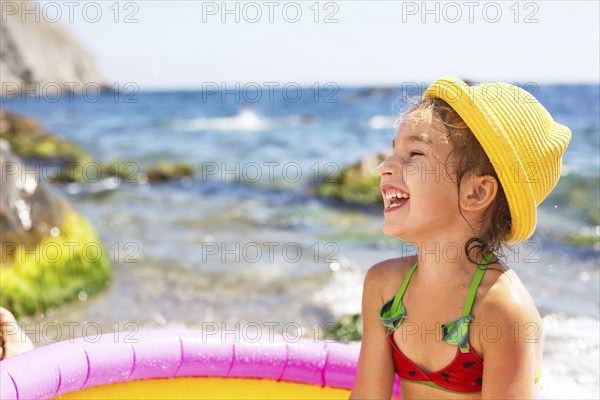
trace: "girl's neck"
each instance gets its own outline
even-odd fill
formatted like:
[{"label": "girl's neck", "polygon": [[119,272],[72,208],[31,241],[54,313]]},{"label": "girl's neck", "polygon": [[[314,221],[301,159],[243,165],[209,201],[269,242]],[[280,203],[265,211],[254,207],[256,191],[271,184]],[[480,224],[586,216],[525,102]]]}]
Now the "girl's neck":
[{"label": "girl's neck", "polygon": [[417,255],[418,263],[418,275],[422,278],[431,283],[438,282],[456,282],[467,281],[471,279],[477,267],[477,265],[470,261],[465,254],[464,245],[460,246],[459,242],[428,242],[417,246],[418,251]]}]

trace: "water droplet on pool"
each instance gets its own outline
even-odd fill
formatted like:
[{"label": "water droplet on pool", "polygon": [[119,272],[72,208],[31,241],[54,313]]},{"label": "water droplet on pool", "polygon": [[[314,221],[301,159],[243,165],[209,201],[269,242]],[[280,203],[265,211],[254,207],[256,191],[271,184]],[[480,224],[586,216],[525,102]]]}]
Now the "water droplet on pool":
[{"label": "water droplet on pool", "polygon": [[167,321],[166,320],[160,313],[158,313],[154,315],[154,321],[160,326],[165,326]]}]

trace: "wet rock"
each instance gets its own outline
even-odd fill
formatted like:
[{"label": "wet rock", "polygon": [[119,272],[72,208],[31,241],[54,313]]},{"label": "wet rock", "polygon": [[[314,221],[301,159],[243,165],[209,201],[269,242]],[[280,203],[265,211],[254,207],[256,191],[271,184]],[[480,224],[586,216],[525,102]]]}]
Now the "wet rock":
[{"label": "wet rock", "polygon": [[595,227],[585,227],[581,228],[578,232],[571,232],[563,234],[562,241],[571,245],[575,246],[590,247],[596,250],[600,250],[600,224]]},{"label": "wet rock", "polygon": [[11,152],[9,142],[0,139],[0,158],[2,186],[0,193],[0,243],[2,258],[0,262],[0,305],[10,310],[16,315],[30,314],[54,307],[77,297],[80,292],[93,293],[105,286],[111,275],[107,254],[90,224],[73,210],[67,201],[52,190],[34,171],[25,169],[24,162]]},{"label": "wet rock", "polygon": [[147,178],[149,182],[161,182],[179,179],[192,176],[194,171],[192,165],[183,161],[178,163],[160,162],[155,164],[146,169]]},{"label": "wet rock", "polygon": [[[19,243],[26,245],[38,243],[41,238],[50,235],[51,228],[61,226],[66,212],[69,208],[66,200],[58,197],[44,188],[37,175],[24,168],[25,164],[11,152],[9,143],[0,139],[0,163],[2,167],[2,190],[0,194],[0,224],[2,235],[0,239],[2,243],[6,242]],[[3,259],[6,254],[4,245],[2,249]]]},{"label": "wet rock", "polygon": [[11,151],[21,157],[27,162],[34,164],[51,163],[57,167],[53,169],[59,173],[55,176],[49,177],[58,181],[76,181],[82,179],[81,168],[93,161],[91,155],[79,146],[67,140],[45,130],[37,120],[15,114],[5,110],[0,110],[0,139],[6,140],[10,145]]},{"label": "wet rock", "polygon": [[378,165],[391,155],[391,150],[387,150],[380,153],[367,157],[360,161],[346,168],[342,171],[319,185],[317,189],[317,195],[324,197],[337,199],[347,204],[366,205],[377,205],[382,203],[381,193],[379,188],[380,182],[380,178],[377,169]]},{"label": "wet rock", "polygon": [[334,340],[346,343],[362,340],[362,321],[361,314],[348,314],[343,316],[340,320],[329,326],[325,334],[325,340]]}]

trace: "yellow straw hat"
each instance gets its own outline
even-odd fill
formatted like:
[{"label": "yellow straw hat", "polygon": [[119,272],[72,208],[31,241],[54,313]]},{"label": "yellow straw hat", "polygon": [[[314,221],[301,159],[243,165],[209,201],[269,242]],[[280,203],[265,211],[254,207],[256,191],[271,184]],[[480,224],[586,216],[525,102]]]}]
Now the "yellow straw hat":
[{"label": "yellow straw hat", "polygon": [[545,108],[528,92],[516,86],[495,82],[469,86],[459,79],[452,77],[442,77],[433,83],[424,93],[423,98],[438,98],[444,100],[459,114],[478,140],[494,167],[506,196],[510,211],[512,223],[511,232],[503,240],[507,242],[516,242],[526,240],[533,234],[536,224],[536,208],[554,188],[560,176],[562,163],[562,156],[571,138],[571,131],[567,127],[555,122]]}]

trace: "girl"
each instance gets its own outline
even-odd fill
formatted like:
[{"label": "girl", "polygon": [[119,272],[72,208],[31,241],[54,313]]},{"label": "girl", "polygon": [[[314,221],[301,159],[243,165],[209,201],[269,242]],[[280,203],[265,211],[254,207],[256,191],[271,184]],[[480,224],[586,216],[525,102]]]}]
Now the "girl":
[{"label": "girl", "polygon": [[415,245],[417,255],[383,261],[370,269],[365,277],[363,297],[363,337],[355,384],[350,399],[390,399],[395,372],[401,377],[403,399],[464,398],[536,398],[542,365],[542,321],[533,301],[515,273],[500,262],[496,256],[503,243],[524,241],[532,235],[536,222],[536,208],[556,185],[560,174],[562,155],[571,137],[570,129],[556,122],[533,96],[518,87],[501,83],[489,83],[471,87],[457,78],[445,77],[436,81],[425,91],[422,101],[404,117],[393,142],[393,154],[379,166],[384,204],[384,232]]}]

